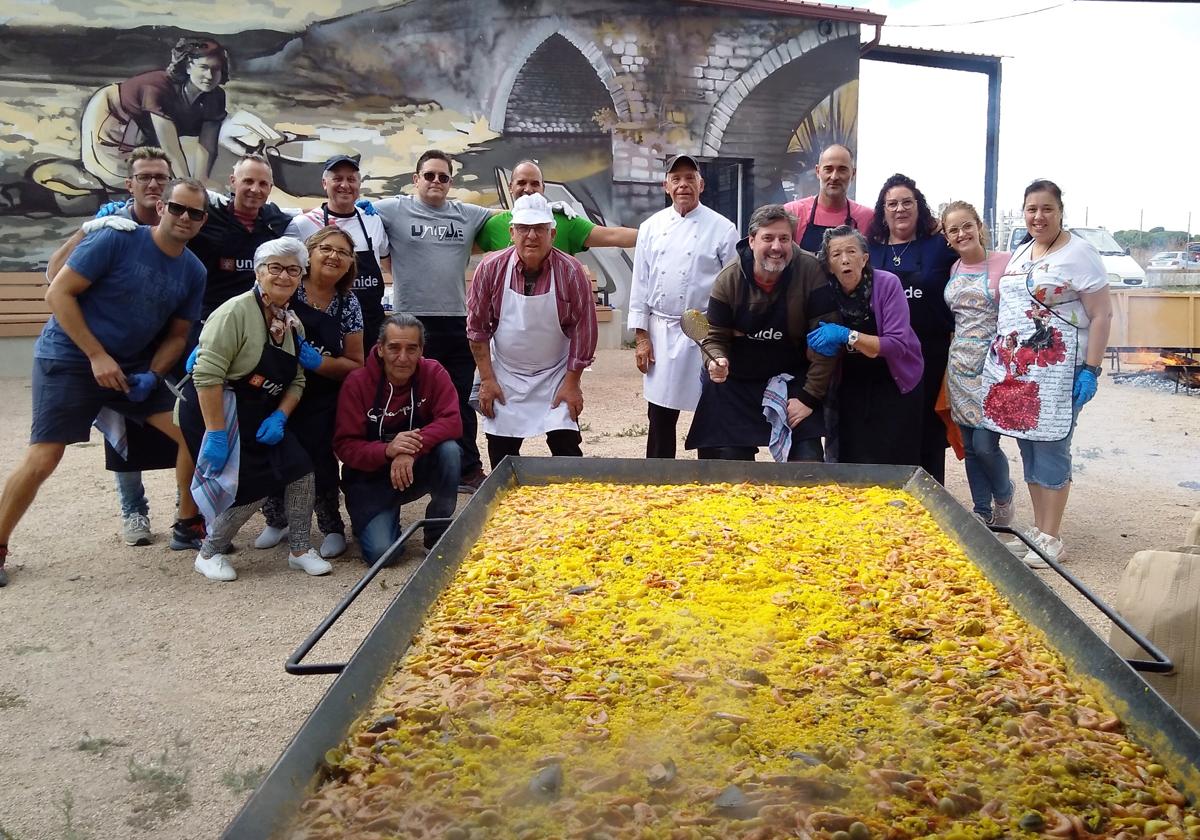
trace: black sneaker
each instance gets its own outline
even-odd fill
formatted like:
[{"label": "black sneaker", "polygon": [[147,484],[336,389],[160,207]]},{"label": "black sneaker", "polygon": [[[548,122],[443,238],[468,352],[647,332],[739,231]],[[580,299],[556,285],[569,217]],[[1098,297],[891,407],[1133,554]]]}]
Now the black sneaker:
[{"label": "black sneaker", "polygon": [[485,479],[486,475],[481,468],[473,473],[460,479],[460,483],[458,487],[458,493],[469,495],[473,495],[479,488]]},{"label": "black sneaker", "polygon": [[198,551],[206,534],[205,523],[202,516],[197,516],[187,520],[176,520],[172,528],[171,537],[169,546],[171,550],[180,551],[192,550]]},{"label": "black sneaker", "polygon": [[0,547],[0,588],[5,587],[9,582],[8,574],[4,567],[8,552],[7,545]]}]

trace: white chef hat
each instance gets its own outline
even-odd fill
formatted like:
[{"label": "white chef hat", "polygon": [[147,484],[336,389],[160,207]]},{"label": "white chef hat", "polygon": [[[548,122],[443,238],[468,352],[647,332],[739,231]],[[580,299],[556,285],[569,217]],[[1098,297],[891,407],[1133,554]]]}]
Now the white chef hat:
[{"label": "white chef hat", "polygon": [[555,218],[548,203],[542,194],[535,193],[518,197],[513,206],[511,224],[535,225],[544,224],[549,224],[552,229],[556,226]]}]

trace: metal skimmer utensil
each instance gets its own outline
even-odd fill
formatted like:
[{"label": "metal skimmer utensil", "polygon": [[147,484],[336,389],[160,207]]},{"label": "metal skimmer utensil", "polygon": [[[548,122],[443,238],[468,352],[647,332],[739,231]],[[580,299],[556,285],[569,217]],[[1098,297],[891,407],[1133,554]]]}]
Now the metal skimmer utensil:
[{"label": "metal skimmer utensil", "polygon": [[716,358],[706,349],[702,343],[707,336],[710,328],[709,321],[704,313],[695,309],[686,309],[681,318],[681,325],[683,333],[689,338],[697,343],[705,357],[710,361],[716,362]]}]

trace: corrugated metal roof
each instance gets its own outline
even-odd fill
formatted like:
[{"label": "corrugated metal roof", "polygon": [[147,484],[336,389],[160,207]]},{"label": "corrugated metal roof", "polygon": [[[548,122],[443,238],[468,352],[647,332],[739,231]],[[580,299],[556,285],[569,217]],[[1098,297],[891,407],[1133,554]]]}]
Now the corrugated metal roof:
[{"label": "corrugated metal roof", "polygon": [[885,15],[854,7],[796,0],[682,0],[686,2],[809,18],[858,23],[877,26],[883,25],[886,19]]},{"label": "corrugated metal roof", "polygon": [[885,47],[892,50],[917,54],[929,54],[998,60],[1009,56],[1003,56],[984,53],[961,51],[956,51],[896,44],[881,44],[877,47]]}]

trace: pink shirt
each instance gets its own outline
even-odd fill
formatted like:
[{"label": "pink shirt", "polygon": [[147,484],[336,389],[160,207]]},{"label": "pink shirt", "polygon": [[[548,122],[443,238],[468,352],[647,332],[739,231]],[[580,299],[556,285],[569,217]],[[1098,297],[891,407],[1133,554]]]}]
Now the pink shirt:
[{"label": "pink shirt", "polygon": [[[817,195],[802,198],[784,205],[785,209],[797,218],[795,241],[799,245],[808,226],[810,214]],[[865,235],[874,217],[873,208],[849,200],[849,215],[859,231]],[[814,220],[815,224],[830,227],[840,226],[846,222],[846,207],[836,210],[829,209],[818,203]]]},{"label": "pink shirt", "polygon": [[[548,293],[550,285],[550,268],[554,270],[559,321],[563,333],[569,340],[567,368],[572,371],[583,370],[592,363],[597,343],[597,321],[591,283],[578,260],[553,248],[544,262],[531,291],[533,296]],[[505,284],[518,294],[525,294],[525,279],[519,259],[510,275],[505,277],[510,257],[516,246],[489,254],[476,269],[467,293],[467,336],[470,341],[481,343],[490,341],[499,324]]]}]

